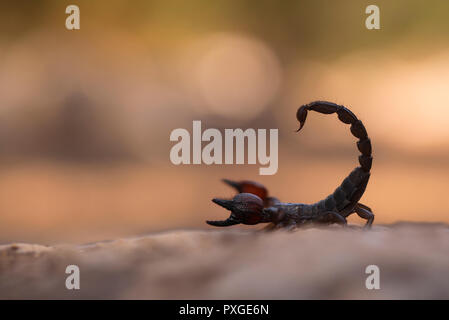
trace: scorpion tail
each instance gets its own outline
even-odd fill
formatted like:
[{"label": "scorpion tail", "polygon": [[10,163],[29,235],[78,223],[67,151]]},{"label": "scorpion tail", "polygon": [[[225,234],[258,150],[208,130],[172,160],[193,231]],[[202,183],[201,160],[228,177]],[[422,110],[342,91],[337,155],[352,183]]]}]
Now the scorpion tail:
[{"label": "scorpion tail", "polygon": [[306,120],[308,111],[315,111],[324,114],[328,114],[337,113],[338,117],[343,123],[351,125],[350,130],[353,136],[359,139],[357,143],[357,147],[361,154],[358,159],[359,159],[360,166],[354,169],[349,175],[335,191],[325,199],[315,204],[316,208],[320,211],[336,211],[347,217],[353,211],[355,206],[362,196],[366,188],[370,176],[370,172],[372,165],[372,146],[366,130],[362,122],[348,109],[344,106],[329,102],[323,101],[317,101],[301,106],[298,110],[296,116],[300,123],[299,132],[303,127]]}]

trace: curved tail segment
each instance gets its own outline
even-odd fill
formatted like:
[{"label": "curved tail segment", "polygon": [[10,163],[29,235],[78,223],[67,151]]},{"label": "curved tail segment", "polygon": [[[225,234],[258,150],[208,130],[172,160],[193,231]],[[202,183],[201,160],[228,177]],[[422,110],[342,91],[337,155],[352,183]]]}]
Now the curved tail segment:
[{"label": "curved tail segment", "polygon": [[370,175],[370,170],[372,166],[372,146],[366,130],[362,122],[348,109],[344,106],[329,102],[323,101],[315,101],[300,107],[297,112],[296,117],[300,123],[299,132],[303,127],[306,120],[308,111],[315,111],[324,114],[330,114],[337,113],[338,117],[343,123],[351,125],[350,129],[353,136],[359,139],[357,143],[357,147],[361,154],[359,158],[360,167],[355,168],[337,189],[325,199],[316,204],[318,209],[325,211],[337,211],[345,216],[352,212],[363,194],[366,188]]}]

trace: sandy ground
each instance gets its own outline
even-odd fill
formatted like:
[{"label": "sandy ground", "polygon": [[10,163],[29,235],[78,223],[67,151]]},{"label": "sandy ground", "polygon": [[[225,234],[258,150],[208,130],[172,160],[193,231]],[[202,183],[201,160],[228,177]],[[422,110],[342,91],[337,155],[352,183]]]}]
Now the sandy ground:
[{"label": "sandy ground", "polygon": [[[243,299],[410,299],[449,299],[449,226],[441,224],[423,224],[401,223],[388,226],[376,226],[370,231],[364,231],[357,227],[343,229],[336,227],[303,229],[290,232],[280,231],[268,233],[235,229],[215,230],[178,230],[139,237],[108,241],[76,246],[72,245],[45,246],[19,243],[0,246],[0,299],[24,298],[39,299],[55,298],[70,299]],[[365,267],[373,264],[380,268],[380,290],[368,290],[365,286]],[[66,265],[78,265],[80,269],[80,290],[69,290],[65,289]]]}]

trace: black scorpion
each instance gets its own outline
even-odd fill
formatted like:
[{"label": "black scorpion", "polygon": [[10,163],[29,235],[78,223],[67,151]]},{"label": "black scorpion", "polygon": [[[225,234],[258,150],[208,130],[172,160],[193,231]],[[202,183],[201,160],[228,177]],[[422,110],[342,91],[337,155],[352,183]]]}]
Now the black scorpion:
[{"label": "black scorpion", "polygon": [[361,154],[358,159],[361,166],[355,168],[343,181],[335,191],[323,200],[313,204],[291,203],[283,203],[273,197],[269,197],[267,189],[259,183],[251,181],[244,181],[236,182],[225,179],[223,181],[234,188],[239,192],[232,200],[213,198],[213,202],[231,211],[230,217],[222,221],[205,221],[211,226],[224,227],[239,224],[254,225],[260,223],[271,223],[268,229],[281,228],[294,228],[309,223],[328,224],[337,223],[343,225],[347,224],[346,218],[353,213],[357,213],[362,218],[366,220],[366,228],[371,227],[374,217],[372,210],[367,206],[359,202],[365,190],[370,177],[370,172],[372,165],[372,151],[371,142],[363,124],[347,107],[324,101],[316,101],[299,107],[296,116],[300,124],[299,131],[303,128],[309,111],[314,111],[324,114],[330,114],[337,113],[339,119],[346,124],[350,124],[350,131],[358,140],[357,147]]}]

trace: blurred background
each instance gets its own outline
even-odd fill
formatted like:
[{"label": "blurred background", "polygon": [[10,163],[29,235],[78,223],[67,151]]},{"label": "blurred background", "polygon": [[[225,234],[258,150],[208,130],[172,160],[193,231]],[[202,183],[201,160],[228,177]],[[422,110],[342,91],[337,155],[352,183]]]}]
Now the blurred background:
[{"label": "blurred background", "polygon": [[[373,174],[362,202],[373,208],[377,224],[404,221],[449,222],[449,19],[449,1],[386,1],[254,1],[242,0],[142,1],[1,1],[0,8],[0,242],[83,243],[176,228],[210,228],[203,220],[226,218],[228,213],[209,201],[214,197],[232,197],[234,192],[220,182],[220,178],[257,180],[266,185],[272,194],[287,202],[315,202],[328,195],[358,163],[355,142],[349,131],[336,117],[311,113],[303,131],[297,135],[296,109],[302,104],[319,99],[347,105],[364,123],[374,145]],[[202,120],[203,128],[279,128],[279,170],[275,176],[259,176],[258,165],[173,165],[169,160],[171,130],[179,128],[191,129],[193,120]],[[69,31],[65,28],[65,7],[77,3],[81,13],[81,30]],[[371,4],[379,5],[381,30],[367,30],[365,8]],[[352,223],[363,223],[358,217],[350,217]]]}]

